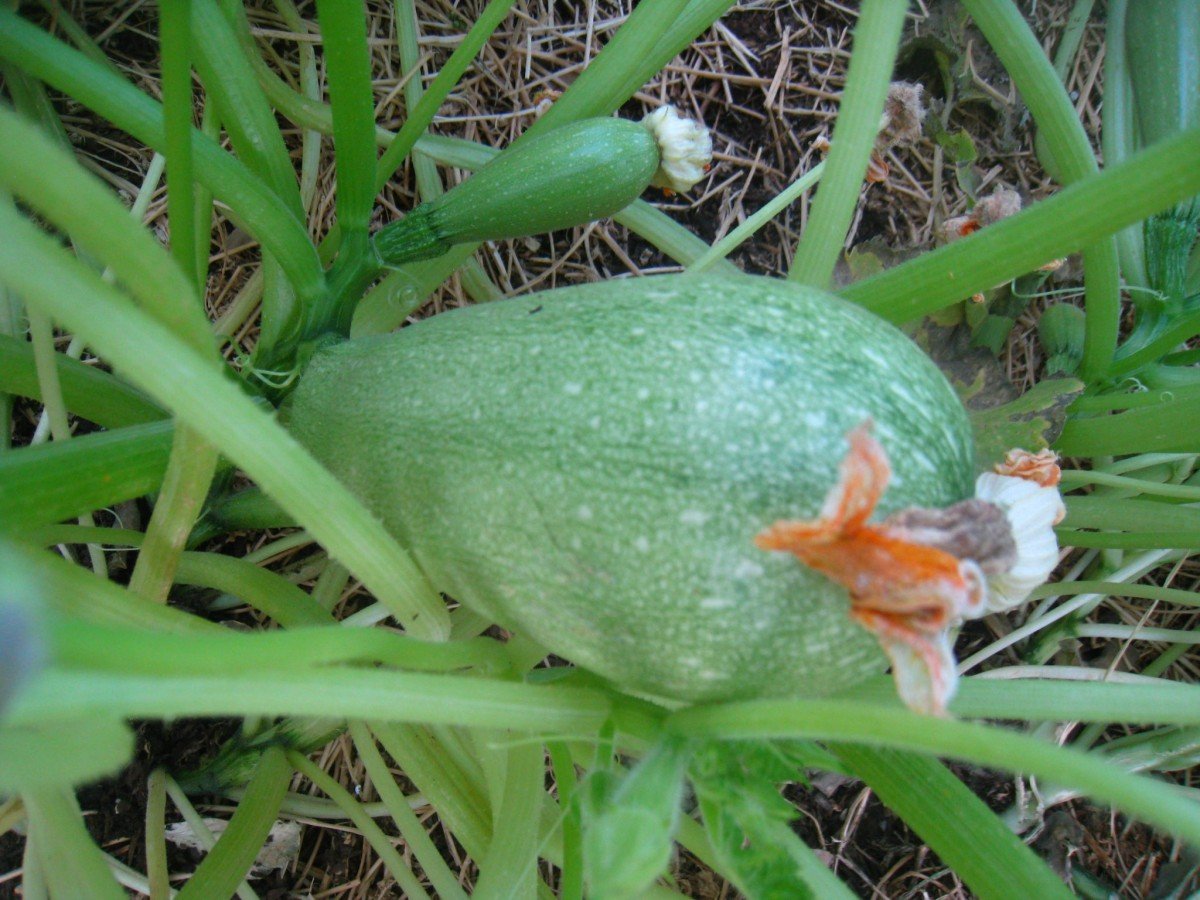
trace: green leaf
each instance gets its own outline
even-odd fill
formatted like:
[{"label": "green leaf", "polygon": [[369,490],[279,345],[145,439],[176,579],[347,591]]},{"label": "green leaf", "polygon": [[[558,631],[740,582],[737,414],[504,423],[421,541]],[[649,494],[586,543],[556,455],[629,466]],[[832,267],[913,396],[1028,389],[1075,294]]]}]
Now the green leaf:
[{"label": "green leaf", "polygon": [[0,725],[0,791],[12,792],[58,785],[77,785],[113,775],[129,760],[133,752],[133,732],[116,717],[98,716],[82,716],[78,718],[42,722]]},{"label": "green leaf", "polygon": [[970,411],[975,437],[977,469],[985,470],[1002,460],[1007,451],[1016,448],[1037,451],[1050,446],[1057,440],[1065,425],[1068,407],[1084,388],[1083,383],[1073,378],[1043,380],[1016,400],[988,409]]},{"label": "green leaf", "polygon": [[973,140],[965,130],[951,132],[943,129],[936,132],[933,136],[937,143],[943,147],[949,161],[957,165],[969,164],[975,162],[978,156]]},{"label": "green leaf", "polygon": [[92,840],[83,822],[80,808],[73,793],[63,786],[48,786],[43,788],[25,791],[22,797],[28,816],[30,838],[38,856],[47,886],[54,897],[70,897],[89,900],[120,900],[128,896],[114,879],[106,857]]},{"label": "green leaf", "polygon": [[925,131],[943,150],[947,161],[954,165],[956,179],[960,187],[969,198],[975,200],[981,183],[980,176],[973,166],[979,156],[973,140],[965,129],[951,131],[943,127],[939,116],[931,114],[925,120]]},{"label": "green leaf", "polygon": [[[1019,395],[995,357],[984,349],[971,345],[971,327],[964,314],[954,324],[944,324],[942,320],[931,317],[924,319],[909,333],[913,340],[937,365],[969,411],[990,409],[1015,400]],[[952,308],[962,310],[961,304]]]},{"label": "green leaf", "polygon": [[833,283],[838,290],[860,280],[876,275],[917,255],[917,250],[902,248],[898,249],[890,247],[881,238],[875,237],[855,245],[843,254],[835,268]]},{"label": "green leaf", "polygon": [[[778,782],[797,780],[800,771],[789,764],[788,747],[816,747],[801,741],[793,744],[748,741],[725,744],[710,742],[698,751],[690,770],[712,849],[721,870],[749,897],[837,898],[853,896],[798,837],[787,824],[798,812],[779,794]],[[842,768],[836,759],[830,759],[835,768]]]},{"label": "green leaf", "polygon": [[1200,191],[1200,169],[1188,165],[1200,151],[1200,128],[1196,128],[1147,150],[1118,165],[1064,188],[1061,192],[981,231],[844,289],[841,294],[891,321],[907,321],[1035,269],[1051,260],[1063,257]]},{"label": "green leaf", "polygon": [[30,525],[56,522],[149,493],[160,485],[169,458],[173,429],[172,422],[164,421],[134,426],[11,451],[0,456],[0,531],[23,529]]},{"label": "green leaf", "polygon": [[598,771],[588,778],[582,790],[584,872],[590,895],[598,900],[638,896],[666,871],[671,855],[682,803],[686,766],[691,753],[690,742],[669,738],[656,746],[619,782],[612,772]]}]

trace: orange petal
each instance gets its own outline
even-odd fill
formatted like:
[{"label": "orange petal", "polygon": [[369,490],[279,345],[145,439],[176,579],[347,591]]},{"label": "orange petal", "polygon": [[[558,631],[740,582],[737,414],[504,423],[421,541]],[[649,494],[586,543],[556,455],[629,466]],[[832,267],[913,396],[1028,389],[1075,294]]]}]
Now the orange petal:
[{"label": "orange petal", "polygon": [[850,595],[852,617],[875,634],[892,661],[898,689],[904,701],[917,710],[942,715],[954,687],[954,666],[948,638],[948,627],[958,618],[975,612],[984,604],[986,591],[983,577],[976,563],[961,560],[942,549],[913,541],[902,530],[867,523],[888,483],[891,469],[881,445],[871,436],[869,420],[849,434],[850,451],[841,466],[839,482],[828,493],[819,518],[811,521],[780,521],[756,536],[757,546],[769,550],[786,550],[813,569],[844,586]]},{"label": "orange petal", "polygon": [[850,449],[840,468],[839,481],[828,494],[822,508],[822,517],[838,524],[843,532],[850,533],[862,527],[874,511],[891,478],[890,464],[882,447],[872,435],[872,423],[869,418],[848,434]]},{"label": "orange petal", "polygon": [[911,630],[885,618],[875,621],[867,621],[856,615],[857,619],[875,634],[892,664],[892,672],[898,695],[909,708],[924,715],[947,716],[947,705],[955,692],[958,676],[948,631],[943,629],[931,634]]},{"label": "orange petal", "polygon": [[1021,449],[1014,449],[1007,453],[1004,461],[993,468],[996,474],[1027,479],[1043,487],[1054,487],[1059,484],[1061,477],[1061,469],[1057,464],[1058,458],[1054,451],[1047,449],[1034,453]]}]

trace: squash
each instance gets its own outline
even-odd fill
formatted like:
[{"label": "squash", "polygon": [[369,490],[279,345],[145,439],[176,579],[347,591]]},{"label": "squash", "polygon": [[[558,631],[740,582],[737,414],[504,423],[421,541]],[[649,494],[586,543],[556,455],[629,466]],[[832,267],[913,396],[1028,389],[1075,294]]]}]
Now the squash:
[{"label": "squash", "polygon": [[680,117],[673,107],[663,106],[638,122],[617,118],[591,118],[577,121],[519,142],[481,167],[473,176],[375,233],[372,243],[380,264],[391,267],[442,255],[457,243],[513,238],[567,228],[613,215],[628,206],[652,183],[678,191],[688,190],[701,176],[711,157],[711,140],[704,126]]},{"label": "squash", "polygon": [[914,505],[945,506],[971,495],[973,474],[971,432],[965,411],[940,372],[900,331],[860,308],[816,290],[773,279],[748,276],[666,275],[564,288],[441,314],[391,335],[352,340],[318,352],[282,412],[290,431],[376,512],[439,590],[635,694],[675,701],[828,694],[883,670],[887,662],[874,637],[850,619],[846,591],[789,556],[757,549],[754,537],[776,520],[814,517],[838,475],[848,432],[869,418],[891,461],[894,476],[877,515]]}]

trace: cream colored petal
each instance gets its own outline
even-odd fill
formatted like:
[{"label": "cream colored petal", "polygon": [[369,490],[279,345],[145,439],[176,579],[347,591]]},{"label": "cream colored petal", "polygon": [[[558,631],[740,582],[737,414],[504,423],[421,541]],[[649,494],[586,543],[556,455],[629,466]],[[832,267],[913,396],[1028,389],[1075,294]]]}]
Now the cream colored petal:
[{"label": "cream colored petal", "polygon": [[679,192],[687,191],[703,178],[712,158],[712,146],[710,134],[703,124],[681,117],[673,106],[663,106],[642,118],[642,124],[652,132],[659,146],[661,159],[660,168],[652,180],[653,184]]},{"label": "cream colored petal", "polygon": [[944,630],[931,635],[914,636],[908,639],[879,635],[880,643],[892,662],[892,672],[898,695],[907,707],[918,713],[942,717],[947,716],[947,707],[957,688],[958,675],[948,632]]},{"label": "cream colored petal", "polygon": [[976,481],[976,497],[995,505],[1004,511],[1009,522],[1017,549],[1017,561],[1008,571],[988,578],[987,612],[996,612],[1011,608],[1025,601],[1032,590],[1046,581],[1058,563],[1058,543],[1053,527],[1063,516],[1065,509],[1057,488],[1041,486],[1027,479],[990,473],[984,473]]}]

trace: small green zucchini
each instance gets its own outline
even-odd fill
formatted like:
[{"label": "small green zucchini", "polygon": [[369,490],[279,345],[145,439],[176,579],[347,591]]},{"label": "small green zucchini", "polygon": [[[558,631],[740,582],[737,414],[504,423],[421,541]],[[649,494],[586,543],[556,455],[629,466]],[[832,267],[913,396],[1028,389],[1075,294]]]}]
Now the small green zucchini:
[{"label": "small green zucchini", "polygon": [[500,154],[465,181],[376,233],[373,246],[384,265],[393,266],[441,255],[457,243],[502,239],[553,231],[602,218],[622,210],[646,189],[660,166],[660,154],[653,134],[637,122],[615,118],[595,118],[564,125]]},{"label": "small green zucchini", "polygon": [[781,280],[750,276],[668,275],[565,288],[445,313],[388,336],[353,340],[320,351],[282,412],[290,431],[375,510],[439,590],[634,693],[677,701],[832,693],[883,669],[888,662],[874,637],[850,619],[846,590],[785,554],[764,552],[754,538],[775,520],[816,517],[847,453],[847,434],[869,418],[891,462],[893,479],[877,511],[880,517],[910,506],[946,506],[971,495],[973,474],[971,429],[962,406],[940,372],[901,332],[855,305]]}]

